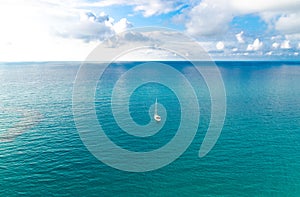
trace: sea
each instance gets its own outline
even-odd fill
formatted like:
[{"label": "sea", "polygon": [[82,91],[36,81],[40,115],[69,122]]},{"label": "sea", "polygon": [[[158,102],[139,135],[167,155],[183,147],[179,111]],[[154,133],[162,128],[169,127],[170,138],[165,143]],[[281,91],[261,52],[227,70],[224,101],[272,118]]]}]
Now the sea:
[{"label": "sea", "polygon": [[[99,74],[96,81],[86,73],[79,72],[83,65],[79,62],[34,62],[0,63],[0,196],[300,196],[300,61],[220,61],[214,63],[222,78],[216,78],[213,72],[209,77],[213,83],[207,84],[207,78],[203,77],[196,66],[188,62],[174,62],[151,62],[159,66],[134,72],[126,78],[124,74],[146,62],[93,63],[93,66],[84,65],[90,73]],[[221,82],[226,93],[223,99],[226,111],[223,121],[219,122],[222,128],[212,149],[204,157],[199,157],[199,150],[210,127],[214,112],[212,106],[215,101],[211,93],[213,85]],[[101,131],[117,150],[126,150],[131,153],[151,153],[152,159],[146,162],[135,162],[134,157],[125,157],[112,149],[100,149],[110,143],[98,140],[97,136]],[[183,134],[180,139],[187,145],[179,150],[175,147],[162,158],[153,153],[171,142],[176,136],[181,123],[185,125],[180,132]],[[104,154],[95,154],[84,137],[85,133],[77,122],[82,120],[87,122],[87,128],[98,128],[94,141],[97,151]],[[89,89],[93,90],[93,113],[98,121],[94,122],[84,115],[85,109],[84,102],[90,93]],[[79,92],[82,101],[82,116],[77,114],[81,112],[74,100],[74,87],[82,87],[76,90],[88,90]],[[154,122],[152,115],[156,98],[159,104],[158,111],[162,118],[162,122]],[[161,64],[171,67],[174,71],[162,73],[159,69]],[[156,71],[168,82],[159,83],[160,78],[150,81],[151,76],[157,76]],[[166,164],[154,166],[163,159],[169,159],[168,153],[173,157]],[[94,67],[103,67],[103,73],[93,73]],[[121,85],[130,83],[126,80],[132,80],[136,88]],[[203,63],[203,69],[210,72],[210,67]],[[150,130],[135,129],[150,125]],[[116,157],[122,157],[122,160],[108,160]],[[179,73],[184,78],[177,77],[174,73]],[[184,97],[192,93],[195,97]],[[186,118],[190,113],[196,116]],[[186,105],[190,111],[184,112]],[[124,166],[116,162],[124,161]],[[127,98],[124,106],[123,96]],[[195,128],[194,135],[189,134]],[[180,94],[185,100],[180,99]]]}]

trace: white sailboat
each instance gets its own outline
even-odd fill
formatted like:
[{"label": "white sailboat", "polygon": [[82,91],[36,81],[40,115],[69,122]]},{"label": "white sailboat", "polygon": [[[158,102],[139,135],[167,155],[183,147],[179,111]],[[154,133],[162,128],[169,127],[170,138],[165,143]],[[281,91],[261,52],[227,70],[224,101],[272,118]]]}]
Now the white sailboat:
[{"label": "white sailboat", "polygon": [[155,106],[154,119],[158,122],[162,121],[161,120],[161,117],[158,115],[157,110],[157,97],[156,99]]}]

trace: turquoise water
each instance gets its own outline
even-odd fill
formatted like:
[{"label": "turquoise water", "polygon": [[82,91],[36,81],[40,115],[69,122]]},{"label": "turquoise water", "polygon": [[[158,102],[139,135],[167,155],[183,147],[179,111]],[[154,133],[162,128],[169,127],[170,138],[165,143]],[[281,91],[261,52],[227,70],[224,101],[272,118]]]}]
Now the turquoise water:
[{"label": "turquoise water", "polygon": [[[201,196],[300,196],[300,62],[218,62],[217,64],[222,74],[227,96],[227,114],[221,135],[215,147],[203,158],[198,158],[198,152],[208,126],[210,115],[210,100],[207,88],[202,78],[195,74],[195,70],[188,63],[178,62],[169,63],[180,71],[184,71],[188,79],[201,84],[195,92],[199,98],[201,116],[198,132],[190,146],[177,160],[166,166],[154,171],[138,173],[127,172],[114,169],[97,160],[86,148],[80,138],[73,119],[72,106],[72,93],[74,80],[80,63],[64,62],[51,63],[13,63],[0,65],[0,196],[17,196],[21,195],[32,196],[46,195],[61,196]],[[168,111],[168,119],[163,130],[147,139],[129,136],[116,125],[111,114],[109,97],[116,79],[125,71],[138,63],[114,64],[106,71],[102,86],[97,88],[95,103],[97,115],[111,140],[121,147],[134,151],[151,151],[164,145],[175,135],[180,117],[180,106],[175,94],[167,87],[153,83],[142,86],[133,93],[129,106],[133,119],[139,124],[145,124],[150,121],[148,110],[157,95]],[[103,114],[109,115],[103,118]],[[88,80],[84,83],[89,84]]]}]

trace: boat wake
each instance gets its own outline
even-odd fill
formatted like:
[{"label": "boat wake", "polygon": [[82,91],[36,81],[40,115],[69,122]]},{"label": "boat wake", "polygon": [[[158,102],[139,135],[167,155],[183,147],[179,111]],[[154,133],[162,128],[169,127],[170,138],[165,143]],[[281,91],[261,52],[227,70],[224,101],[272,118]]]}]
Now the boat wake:
[{"label": "boat wake", "polygon": [[21,109],[14,109],[0,108],[0,110],[2,113],[6,113],[11,114],[9,113],[19,114],[22,116],[18,122],[14,124],[14,125],[3,132],[0,133],[0,143],[3,142],[11,142],[13,141],[19,136],[31,129],[38,124],[41,120],[43,116],[38,111]]}]

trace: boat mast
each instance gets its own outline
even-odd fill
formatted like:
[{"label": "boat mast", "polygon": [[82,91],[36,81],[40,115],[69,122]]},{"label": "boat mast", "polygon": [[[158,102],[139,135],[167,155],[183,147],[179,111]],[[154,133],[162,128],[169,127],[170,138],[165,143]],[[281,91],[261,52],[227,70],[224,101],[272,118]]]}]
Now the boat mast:
[{"label": "boat mast", "polygon": [[155,108],[155,115],[157,115],[157,99],[156,97]]}]

